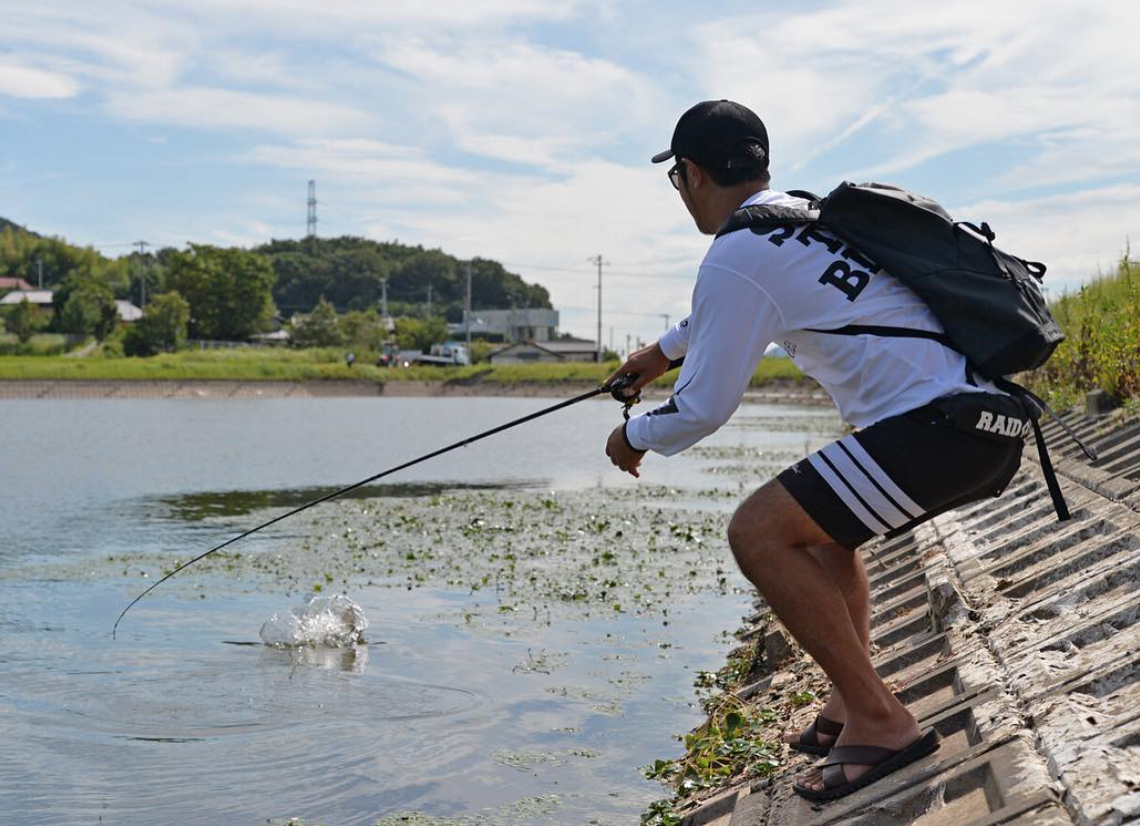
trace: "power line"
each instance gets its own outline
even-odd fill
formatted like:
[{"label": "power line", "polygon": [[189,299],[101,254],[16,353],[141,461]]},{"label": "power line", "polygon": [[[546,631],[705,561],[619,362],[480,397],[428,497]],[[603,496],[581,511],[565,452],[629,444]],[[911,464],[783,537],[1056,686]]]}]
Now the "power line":
[{"label": "power line", "polygon": [[[610,315],[639,317],[661,319],[663,314],[611,309],[607,311]],[[579,313],[595,312],[596,307],[583,307],[560,305],[556,308],[560,311]]]},{"label": "power line", "polygon": [[[680,275],[661,272],[637,272],[607,269],[607,275],[626,277],[635,277],[669,279],[693,281],[696,275]],[[508,261],[497,261],[506,268],[529,269],[580,275],[583,274],[583,270],[570,268]],[[594,258],[589,258],[588,261],[594,262]]]}]

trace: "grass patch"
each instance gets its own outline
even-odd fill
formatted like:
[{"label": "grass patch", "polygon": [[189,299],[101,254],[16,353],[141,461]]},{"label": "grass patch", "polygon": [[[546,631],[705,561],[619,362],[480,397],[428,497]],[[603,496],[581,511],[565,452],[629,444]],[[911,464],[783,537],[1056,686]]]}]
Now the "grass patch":
[{"label": "grass patch", "polygon": [[[56,355],[0,355],[0,380],[177,380],[296,381],[342,380],[372,381],[381,384],[391,381],[422,381],[511,386],[520,385],[600,384],[619,367],[619,363],[572,362],[556,364],[498,365],[479,364],[461,367],[429,367],[389,368],[373,366],[363,355],[351,369],[344,363],[344,352],[338,349],[237,348],[226,350],[192,350],[143,358],[118,358],[99,355],[86,358],[66,358]],[[778,381],[809,382],[788,359],[767,359],[760,363],[751,383],[756,387]],[[675,380],[675,372],[657,381],[666,385]]]},{"label": "grass patch", "polygon": [[68,349],[66,336],[58,334],[36,334],[27,342],[21,343],[15,335],[10,333],[0,333],[0,356],[34,356],[38,357],[63,355]]},{"label": "grass patch", "polygon": [[98,356],[87,358],[16,356],[0,358],[0,380],[189,380],[300,381],[335,379],[349,379],[382,381],[388,371],[368,365],[358,365],[350,369],[338,356],[334,361],[326,351],[286,350],[267,350],[250,348],[229,350],[195,350],[143,358],[111,358]]},{"label": "grass patch", "polygon": [[1060,409],[1081,402],[1084,393],[1097,388],[1103,389],[1121,403],[1140,397],[1140,266],[1125,255],[1118,264],[1115,272],[1084,285],[1077,292],[1064,295],[1050,305],[1050,310],[1067,336],[1046,365],[1026,376],[1028,385]]}]

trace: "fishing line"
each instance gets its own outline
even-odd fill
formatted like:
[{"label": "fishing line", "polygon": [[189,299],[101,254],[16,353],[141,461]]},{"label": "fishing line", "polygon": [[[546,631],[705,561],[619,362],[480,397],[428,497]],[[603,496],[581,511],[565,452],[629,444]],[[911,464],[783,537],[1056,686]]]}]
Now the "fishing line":
[{"label": "fishing line", "polygon": [[[638,400],[638,396],[627,398],[622,392],[638,379],[636,374],[625,374],[594,389],[437,450],[381,472],[348,486],[313,500],[252,528],[195,557],[167,574],[146,589],[131,601],[116,619],[112,631],[112,638],[116,639],[118,626],[128,611],[144,597],[164,582],[191,565],[250,535],[315,506],[345,494],[389,475],[514,427],[608,392],[625,405],[624,413],[628,419],[628,408]],[[673,362],[669,369],[678,366],[679,362]]]}]

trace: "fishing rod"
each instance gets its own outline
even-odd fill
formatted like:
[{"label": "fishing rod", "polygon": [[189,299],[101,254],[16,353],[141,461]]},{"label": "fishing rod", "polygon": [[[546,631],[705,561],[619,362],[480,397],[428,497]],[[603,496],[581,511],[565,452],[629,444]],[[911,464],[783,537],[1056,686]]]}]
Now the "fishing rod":
[{"label": "fishing rod", "polygon": [[[608,392],[618,401],[624,405],[623,415],[629,419],[629,408],[640,400],[640,393],[628,397],[625,392],[638,378],[638,374],[624,374],[589,391],[465,439],[379,473],[306,503],[227,540],[172,570],[133,599],[119,615],[112,628],[112,638],[115,639],[120,622],[131,608],[149,593],[175,575],[191,565],[250,535],[322,503],[338,497],[397,472],[514,427]],[[681,359],[670,363],[670,370],[680,365]]]}]

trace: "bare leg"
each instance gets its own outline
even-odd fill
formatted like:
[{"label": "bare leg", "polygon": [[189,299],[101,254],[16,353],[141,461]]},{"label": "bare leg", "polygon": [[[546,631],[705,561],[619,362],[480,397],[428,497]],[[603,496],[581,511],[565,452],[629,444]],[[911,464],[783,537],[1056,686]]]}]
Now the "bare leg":
[{"label": "bare leg", "polygon": [[[808,548],[809,552],[825,570],[841,593],[853,626],[865,650],[869,651],[870,627],[870,600],[868,579],[862,557],[858,551],[852,551],[834,543]],[[841,692],[833,686],[821,713],[826,719],[841,723],[846,721],[846,711]],[[818,734],[819,742],[826,747],[834,742],[835,736]],[[799,742],[802,732],[792,732],[784,736],[784,742]]]},{"label": "bare leg", "polygon": [[[788,630],[823,669],[842,696],[846,714],[845,727],[836,745],[873,745],[902,750],[920,736],[915,719],[882,682],[872,666],[864,638],[860,637],[841,590],[826,568],[807,548],[832,544],[831,540],[776,480],[772,480],[747,499],[736,512],[729,526],[729,542],[743,573],[753,582]],[[846,766],[847,779],[855,779],[869,768],[862,766]]]}]

